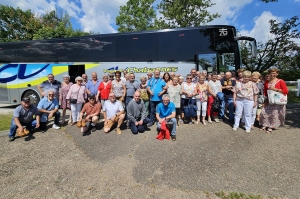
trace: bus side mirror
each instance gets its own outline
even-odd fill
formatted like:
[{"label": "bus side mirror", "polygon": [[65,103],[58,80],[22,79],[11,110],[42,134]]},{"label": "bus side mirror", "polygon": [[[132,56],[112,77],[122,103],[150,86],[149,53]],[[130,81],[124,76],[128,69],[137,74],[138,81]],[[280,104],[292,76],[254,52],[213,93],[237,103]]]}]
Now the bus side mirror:
[{"label": "bus side mirror", "polygon": [[251,47],[252,58],[253,56],[255,58],[257,55],[257,47],[256,40],[252,41],[249,42],[251,43],[249,43]]}]

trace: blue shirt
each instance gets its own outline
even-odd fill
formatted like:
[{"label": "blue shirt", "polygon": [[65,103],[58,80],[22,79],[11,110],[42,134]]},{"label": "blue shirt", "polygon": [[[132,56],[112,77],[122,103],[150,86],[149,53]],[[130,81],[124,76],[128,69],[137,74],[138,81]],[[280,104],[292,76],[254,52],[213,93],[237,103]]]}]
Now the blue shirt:
[{"label": "blue shirt", "polygon": [[162,96],[158,96],[158,95],[162,90],[163,92],[163,87],[167,86],[166,85],[165,81],[164,80],[160,78],[156,79],[157,78],[151,78],[148,82],[147,87],[150,88],[150,89],[153,93],[153,95],[151,95],[150,100],[153,101],[161,101]]},{"label": "blue shirt", "polygon": [[95,85],[92,80],[89,80],[85,85],[86,87],[90,92],[91,93],[95,95],[95,96],[97,95],[99,84],[102,82],[99,80],[98,79]]},{"label": "blue shirt", "polygon": [[164,118],[171,115],[174,111],[175,113],[175,104],[172,102],[168,102],[170,103],[166,106],[162,103],[160,103],[158,104],[156,109],[156,113],[158,113],[160,118]]},{"label": "blue shirt", "polygon": [[40,84],[40,87],[44,89],[43,90],[46,94],[47,97],[47,93],[52,90],[54,91],[55,97],[55,98],[59,99],[58,95],[59,93],[59,89],[61,86],[61,82],[56,80],[52,81],[54,82],[49,82],[49,80],[46,80]]},{"label": "blue shirt", "polygon": [[[40,109],[44,109],[48,111],[55,110],[53,109],[59,108],[58,100],[54,99],[51,101],[49,101],[47,97],[44,97],[38,104],[37,108],[40,110]],[[43,113],[40,117],[40,121],[43,122],[47,122],[48,120],[48,113]]]},{"label": "blue shirt", "polygon": [[21,123],[22,124],[26,124],[32,121],[33,119],[33,115],[39,115],[39,112],[35,105],[31,104],[28,110],[27,110],[21,105],[18,106],[14,111],[13,116],[14,118],[18,118]]}]

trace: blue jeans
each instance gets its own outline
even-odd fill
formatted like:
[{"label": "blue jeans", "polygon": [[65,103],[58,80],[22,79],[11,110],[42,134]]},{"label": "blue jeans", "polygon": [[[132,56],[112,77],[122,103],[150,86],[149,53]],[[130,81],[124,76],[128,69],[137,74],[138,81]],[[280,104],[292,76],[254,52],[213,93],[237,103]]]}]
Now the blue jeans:
[{"label": "blue jeans", "polygon": [[152,125],[153,125],[156,119],[156,109],[157,105],[162,101],[150,101],[150,121]]},{"label": "blue jeans", "polygon": [[133,96],[126,96],[125,101],[125,105],[126,109],[129,103],[133,98]]},{"label": "blue jeans", "polygon": [[[18,128],[14,121],[14,119],[12,119],[10,128],[9,137],[14,137],[16,133],[16,129]],[[37,123],[37,121],[35,120],[30,121],[32,122],[26,123],[22,123],[20,122],[22,126],[26,126],[26,129],[31,130],[35,128]]]},{"label": "blue jeans", "polygon": [[[58,111],[54,113],[54,118],[55,116],[54,123],[54,124],[59,125],[60,113],[59,111]],[[41,130],[45,130],[46,129],[47,121],[45,122],[41,122],[40,124],[40,128]],[[47,113],[43,113],[43,114],[47,114],[47,120],[48,118],[48,114]]]},{"label": "blue jeans", "polygon": [[150,119],[149,118],[145,118],[143,121],[143,124],[141,125],[136,126],[134,122],[130,121],[129,126],[133,134],[138,134],[139,132],[142,133],[145,131],[145,128],[148,123],[150,123]]},{"label": "blue jeans", "polygon": [[[171,125],[171,129],[168,130],[171,130],[171,136],[175,136],[176,134],[176,128],[177,122],[176,118],[171,118],[173,119],[168,119],[167,122],[168,123],[172,123],[170,124]],[[160,132],[161,125],[158,121],[157,124],[157,131]],[[167,124],[167,127],[170,126]]]},{"label": "blue jeans", "polygon": [[225,112],[225,105],[228,104],[227,108],[229,111],[229,120],[233,121],[234,119],[234,107],[233,98],[224,98],[224,99],[221,104],[220,114],[220,118],[224,118]]}]

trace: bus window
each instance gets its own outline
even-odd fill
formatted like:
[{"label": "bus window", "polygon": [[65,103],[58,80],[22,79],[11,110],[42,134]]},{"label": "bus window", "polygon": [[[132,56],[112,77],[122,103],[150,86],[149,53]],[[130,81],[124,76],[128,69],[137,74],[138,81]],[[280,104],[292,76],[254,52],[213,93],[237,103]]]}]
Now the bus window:
[{"label": "bus window", "polygon": [[52,63],[53,62],[81,62],[81,49],[83,45],[84,44],[80,44],[79,39],[67,39],[59,40],[61,39],[57,39],[55,40],[48,40],[47,43],[47,49],[50,53],[49,57]]},{"label": "bus window", "polygon": [[156,33],[147,34],[138,34],[122,35],[118,36],[118,50],[117,61],[122,62],[128,61],[137,62],[148,62],[155,61],[157,60],[156,49]]},{"label": "bus window", "polygon": [[202,70],[207,70],[207,72],[210,72],[217,71],[217,58],[215,53],[210,53],[212,54],[199,54],[198,57],[198,66],[200,71],[202,67]]},{"label": "bus window", "polygon": [[45,62],[46,59],[47,61],[48,52],[46,51],[47,45],[46,47],[46,42],[35,41],[31,41],[31,42],[18,43],[17,45],[16,52],[16,57],[15,61],[20,62],[28,62],[32,63],[37,62]]},{"label": "bus window", "polygon": [[6,44],[1,44],[0,47],[0,64],[3,63],[9,63],[15,61],[15,45],[13,44],[8,45]]},{"label": "bus window", "polygon": [[236,66],[235,55],[234,53],[221,53],[223,54],[218,54],[219,63],[219,67],[220,71],[227,72],[225,71],[236,70]]}]

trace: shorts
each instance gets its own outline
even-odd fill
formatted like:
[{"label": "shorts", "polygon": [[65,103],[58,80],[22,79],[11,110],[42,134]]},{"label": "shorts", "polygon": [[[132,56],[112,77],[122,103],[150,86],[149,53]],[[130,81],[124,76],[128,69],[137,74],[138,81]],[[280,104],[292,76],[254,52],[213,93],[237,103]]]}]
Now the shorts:
[{"label": "shorts", "polygon": [[119,118],[118,116],[117,116],[114,121],[109,119],[107,124],[103,126],[105,127],[103,128],[106,128],[111,129],[113,125],[117,122],[118,122]]}]

